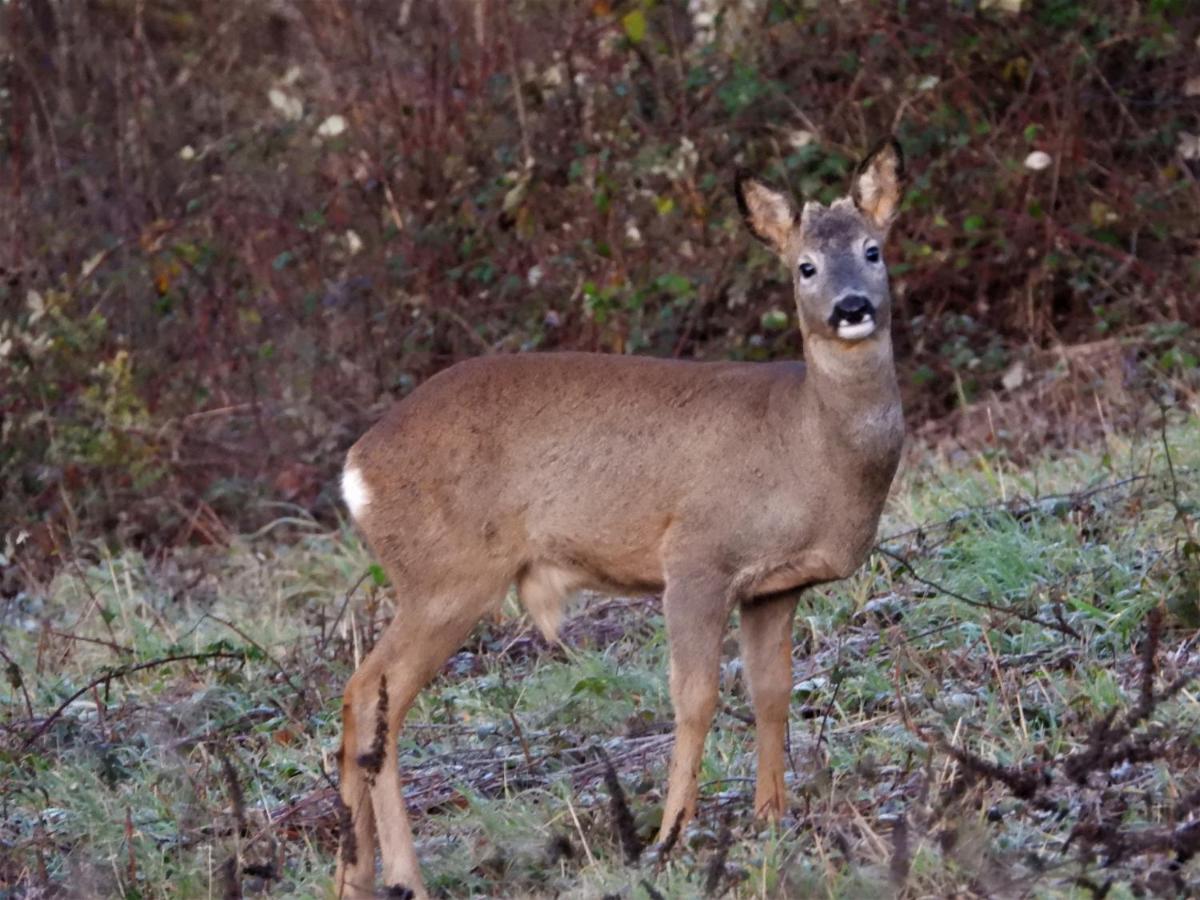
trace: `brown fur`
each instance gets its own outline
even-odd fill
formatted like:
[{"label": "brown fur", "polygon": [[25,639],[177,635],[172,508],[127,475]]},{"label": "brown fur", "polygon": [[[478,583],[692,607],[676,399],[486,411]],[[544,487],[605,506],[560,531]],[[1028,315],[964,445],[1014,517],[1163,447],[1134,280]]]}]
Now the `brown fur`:
[{"label": "brown fur", "polygon": [[[738,182],[738,199],[753,232],[773,247],[794,273],[799,263],[816,264],[817,275],[796,281],[797,311],[808,363],[708,363],[571,353],[498,356],[469,360],[440,373],[395,407],[349,451],[346,470],[365,491],[354,518],[395,584],[399,614],[346,688],[342,794],[354,817],[355,858],[339,868],[338,887],[347,896],[368,896],[374,879],[375,825],[383,851],[384,883],[409,885],[418,897],[426,897],[402,800],[395,755],[399,725],[417,693],[512,582],[541,629],[554,634],[566,596],[580,589],[664,592],[676,734],[660,841],[673,839],[696,811],[698,769],[716,703],[721,640],[730,611],[742,604],[742,645],[758,727],[757,813],[776,818],[786,810],[783,752],[790,695],[792,615],[800,589],[850,575],[866,558],[899,457],[904,428],[892,360],[886,271],[863,259],[864,247],[882,242],[900,199],[898,147],[884,143],[857,175],[854,196],[827,208],[809,203],[799,215],[786,197],[748,178]],[[866,338],[843,341],[830,321],[835,302],[851,293],[871,299],[878,328]],[[376,720],[387,727],[371,738],[364,726]]]}]

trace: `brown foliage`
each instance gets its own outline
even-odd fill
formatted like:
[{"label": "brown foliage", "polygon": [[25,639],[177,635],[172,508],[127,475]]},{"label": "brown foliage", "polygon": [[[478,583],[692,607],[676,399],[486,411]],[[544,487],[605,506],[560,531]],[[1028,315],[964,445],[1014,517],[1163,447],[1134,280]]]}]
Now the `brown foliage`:
[{"label": "brown foliage", "polygon": [[[1014,16],[941,0],[806,7],[770,0],[746,15],[727,9],[711,34],[679,2],[574,4],[551,0],[263,4],[189,0],[12,0],[3,11],[0,177],[8,190],[0,226],[0,418],[4,431],[0,518],[34,532],[28,546],[49,554],[69,536],[104,536],[153,548],[174,542],[217,541],[279,515],[260,501],[281,498],[326,517],[334,511],[329,479],[343,449],[389,399],[467,354],[561,348],[753,359],[800,353],[783,272],[738,233],[726,175],[743,164],[803,194],[829,200],[874,137],[895,130],[914,169],[902,237],[890,252],[900,306],[897,329],[912,416],[938,415],[999,386],[1018,349],[1118,335],[1167,368],[1187,365],[1170,322],[1196,323],[1198,164],[1182,149],[1197,106],[1196,12],[1188,3],[1048,2]],[[1044,171],[1024,165],[1033,150],[1049,155]]]}]

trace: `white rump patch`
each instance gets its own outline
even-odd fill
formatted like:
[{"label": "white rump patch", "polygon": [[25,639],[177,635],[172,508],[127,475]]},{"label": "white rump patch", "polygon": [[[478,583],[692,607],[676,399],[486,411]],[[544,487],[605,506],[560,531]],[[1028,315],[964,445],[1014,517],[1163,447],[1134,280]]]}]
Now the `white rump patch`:
[{"label": "white rump patch", "polygon": [[838,337],[844,340],[853,341],[864,339],[873,333],[876,327],[875,321],[873,317],[868,317],[861,322],[853,324],[843,322],[837,326],[837,333]]},{"label": "white rump patch", "polygon": [[368,487],[359,470],[352,465],[347,465],[343,472],[341,485],[344,499],[353,517],[358,519],[362,512],[370,503],[370,494]]}]

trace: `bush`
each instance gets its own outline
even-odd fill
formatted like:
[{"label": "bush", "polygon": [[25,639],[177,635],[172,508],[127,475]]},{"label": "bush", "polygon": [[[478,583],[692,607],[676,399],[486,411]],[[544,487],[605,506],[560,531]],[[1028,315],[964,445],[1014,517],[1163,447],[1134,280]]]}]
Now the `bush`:
[{"label": "bush", "polygon": [[716,3],[518,0],[512,3],[233,4],[207,0],[30,0],[9,5],[0,151],[12,186],[2,228],[0,400],[4,439],[0,517],[54,547],[58,530],[159,544],[255,526],[277,512],[256,500],[284,498],[326,516],[334,509],[326,483],[344,448],[387,402],[454,360],[481,353],[566,348],[710,358],[760,359],[800,354],[785,272],[743,235],[728,190],[732,169],[745,165],[805,195],[828,200],[842,191],[855,160],[874,138],[893,129],[905,144],[912,172],[904,222],[890,254],[900,311],[896,329],[908,409],[915,419],[939,415],[997,385],[1016,348],[1139,335],[1146,324],[1196,323],[1197,152],[1191,142],[1200,91],[1194,46],[1200,15],[1183,0],[815,4],[774,0]]}]

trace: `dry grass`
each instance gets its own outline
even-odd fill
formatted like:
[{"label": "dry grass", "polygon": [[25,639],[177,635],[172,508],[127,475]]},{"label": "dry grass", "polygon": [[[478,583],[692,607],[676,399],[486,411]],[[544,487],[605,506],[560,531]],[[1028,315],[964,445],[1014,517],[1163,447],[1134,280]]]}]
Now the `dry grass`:
[{"label": "dry grass", "polygon": [[[749,817],[753,775],[751,711],[733,652],[722,662],[723,704],[704,760],[701,814],[670,851],[632,852],[656,829],[671,735],[662,622],[656,599],[589,599],[567,624],[563,649],[544,644],[510,602],[506,620],[481,626],[419,701],[400,740],[409,800],[429,883],[445,896],[697,897],[1176,896],[1200,890],[1196,863],[1200,715],[1189,682],[1200,668],[1197,554],[1192,513],[1200,455],[1200,431],[1190,418],[1169,431],[1170,468],[1160,436],[1110,437],[1102,452],[1033,457],[1019,467],[994,450],[947,462],[929,453],[907,469],[889,507],[878,552],[859,576],[808,596],[797,619],[789,780],[795,803],[779,827],[764,828]],[[63,569],[45,596],[21,595],[4,609],[3,784],[0,880],[16,896],[205,897],[219,895],[321,896],[329,893],[338,822],[332,766],[342,683],[387,617],[388,603],[353,535],[294,523],[225,551],[190,551],[155,560],[101,553]]]}]

